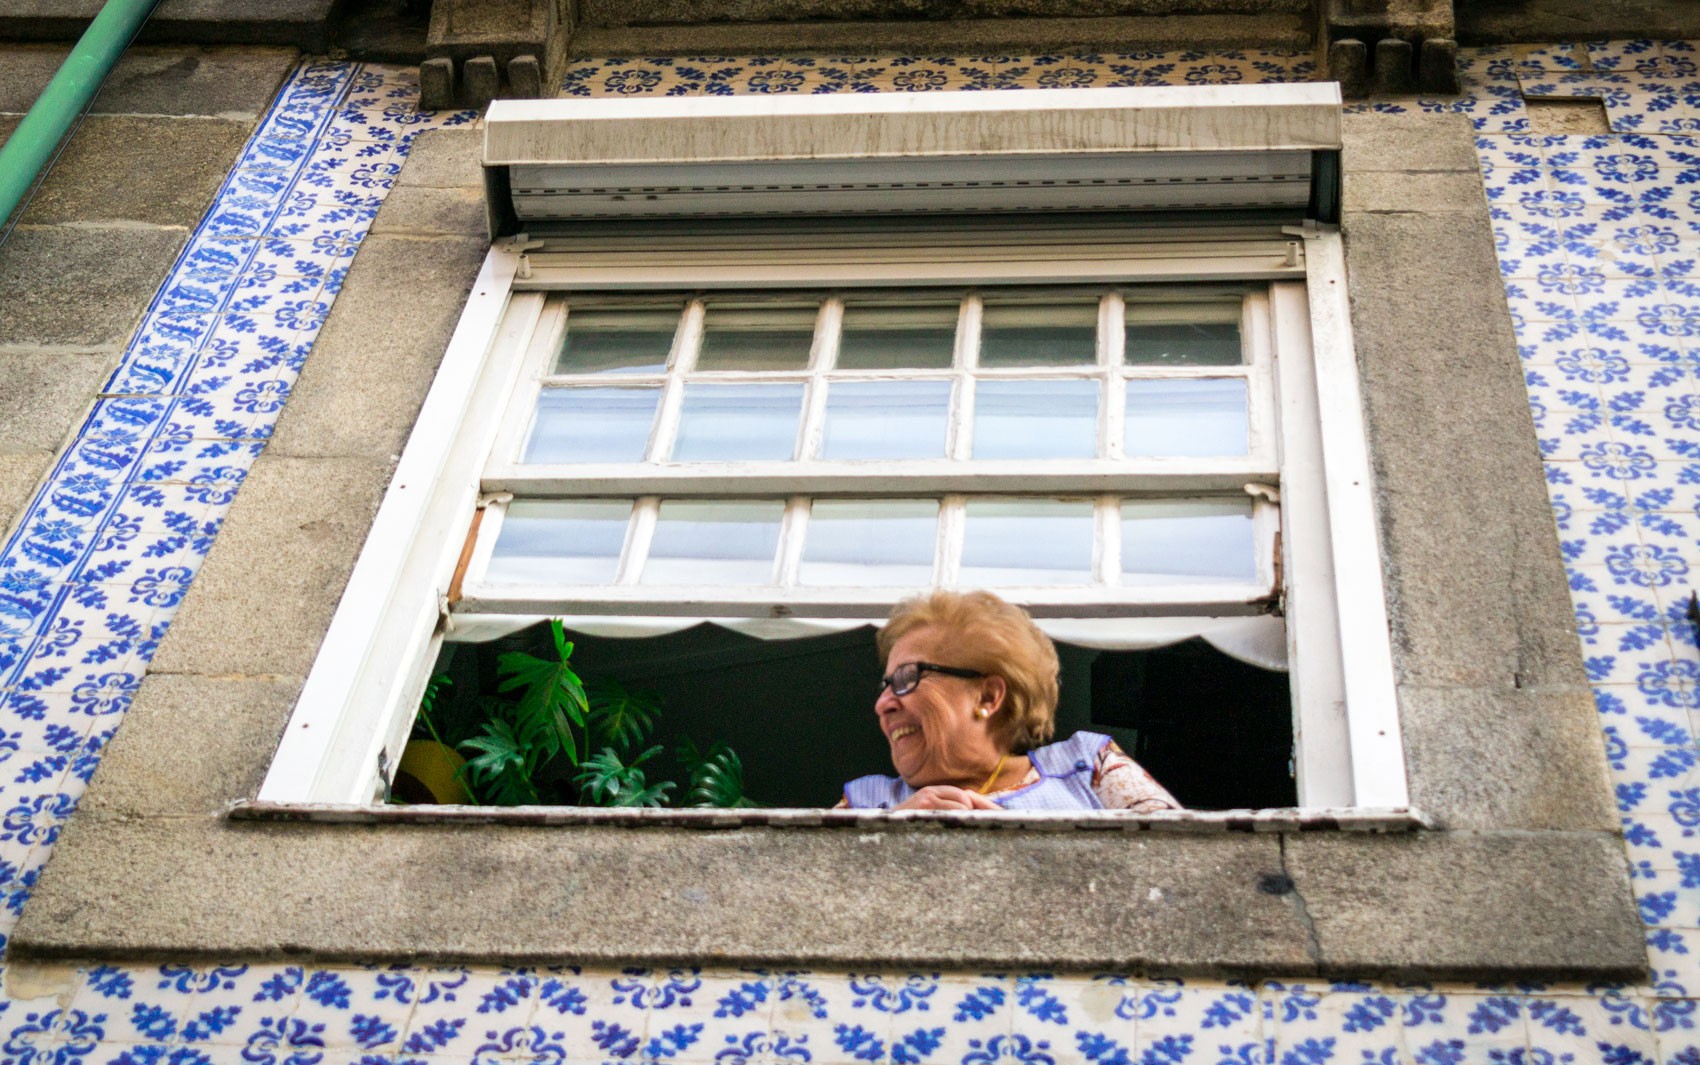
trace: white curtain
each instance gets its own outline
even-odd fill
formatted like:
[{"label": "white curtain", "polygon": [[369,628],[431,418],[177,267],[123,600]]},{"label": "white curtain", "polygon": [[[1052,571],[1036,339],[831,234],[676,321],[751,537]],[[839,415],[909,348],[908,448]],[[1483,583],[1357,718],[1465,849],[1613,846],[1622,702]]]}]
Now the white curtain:
[{"label": "white curtain", "polygon": [[[1040,628],[1057,641],[1104,650],[1141,650],[1171,645],[1197,636],[1233,658],[1267,670],[1288,670],[1286,630],[1282,618],[1263,615],[1250,617],[1197,618],[1035,619]],[[602,637],[646,637],[677,631],[705,622],[760,639],[785,640],[837,632],[875,624],[871,620],[600,615],[563,617],[567,629]],[[487,642],[536,624],[543,619],[533,616],[498,615],[457,615],[447,638],[457,642]]]}]

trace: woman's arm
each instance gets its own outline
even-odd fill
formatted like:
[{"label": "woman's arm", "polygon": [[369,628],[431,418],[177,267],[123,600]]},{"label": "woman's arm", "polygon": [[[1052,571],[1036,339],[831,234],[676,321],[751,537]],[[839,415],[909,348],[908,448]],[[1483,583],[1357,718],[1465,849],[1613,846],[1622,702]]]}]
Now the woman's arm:
[{"label": "woman's arm", "polygon": [[1168,791],[1112,740],[1099,751],[1093,777],[1093,790],[1106,809],[1123,809],[1141,813],[1184,808]]}]

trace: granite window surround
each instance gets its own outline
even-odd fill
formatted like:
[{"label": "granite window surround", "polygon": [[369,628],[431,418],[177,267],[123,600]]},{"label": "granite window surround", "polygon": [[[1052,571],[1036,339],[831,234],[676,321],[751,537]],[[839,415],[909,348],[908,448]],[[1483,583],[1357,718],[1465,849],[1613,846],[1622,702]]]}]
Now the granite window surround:
[{"label": "granite window surround", "polygon": [[13,958],[204,956],[562,963],[1102,968],[1169,974],[1635,979],[1647,965],[1588,685],[1585,680],[1467,119],[1456,115],[1347,115],[1345,227],[1353,313],[1377,487],[1411,799],[1434,827],[1389,835],[1267,824],[1268,831],[943,831],[921,823],[699,829],[673,825],[337,824],[231,820],[228,806],[255,794],[483,254],[476,131],[424,133],[362,248],[269,447],[260,458],[13,936]]}]

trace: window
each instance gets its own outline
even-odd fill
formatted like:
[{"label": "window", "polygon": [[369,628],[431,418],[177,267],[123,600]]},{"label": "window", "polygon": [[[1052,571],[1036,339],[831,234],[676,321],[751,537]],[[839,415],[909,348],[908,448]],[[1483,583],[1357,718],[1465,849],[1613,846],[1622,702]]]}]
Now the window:
[{"label": "window", "polygon": [[[1264,168],[1218,194],[1239,207],[1260,181],[1277,215],[1164,219],[1102,211],[1108,196],[1198,199],[1197,161],[1161,179],[1047,178],[1053,202],[1099,213],[787,221],[835,186],[797,180],[793,160],[771,170],[799,200],[763,200],[756,219],[601,222],[609,213],[657,214],[674,194],[687,214],[715,213],[703,200],[752,191],[728,173],[680,175],[642,187],[620,172],[599,185],[573,173],[551,192],[549,168],[505,167],[490,187],[541,232],[496,243],[260,797],[266,801],[370,802],[401,743],[440,640],[494,637],[554,615],[587,632],[664,632],[704,618],[765,635],[864,625],[926,585],[989,586],[1024,604],[1056,636],[1106,647],[1159,647],[1194,636],[1272,661],[1292,657],[1301,806],[1404,807],[1404,783],[1336,235],[1291,227],[1293,205],[1315,200]],[[1007,193],[1030,205],[1030,183],[994,166],[967,196],[986,210]],[[951,183],[936,168],[905,183],[936,193]],[[819,117],[819,102],[789,101],[803,119]],[[1299,151],[1307,183],[1317,168]]]},{"label": "window", "polygon": [[523,376],[481,480],[490,497],[454,608],[458,614],[589,615],[613,613],[880,618],[895,599],[929,585],[1017,588],[1033,610],[1157,617],[1263,615],[1274,607],[1277,464],[1267,326],[1241,319],[1268,316],[1267,294],[1214,286],[1149,290],[1072,287],[874,292],[715,293],[700,297],[618,297],[593,292],[552,295],[544,304]]}]

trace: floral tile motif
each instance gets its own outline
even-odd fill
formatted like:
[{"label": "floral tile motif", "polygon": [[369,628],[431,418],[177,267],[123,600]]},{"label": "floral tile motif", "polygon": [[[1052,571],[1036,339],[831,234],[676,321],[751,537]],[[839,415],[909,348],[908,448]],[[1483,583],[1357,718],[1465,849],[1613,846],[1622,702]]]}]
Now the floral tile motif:
[{"label": "floral tile motif", "polygon": [[674,57],[580,59],[570,64],[562,82],[562,95],[613,97],[756,94],[776,95],[851,92],[920,92],[1190,84],[1219,85],[1311,80],[1317,70],[1310,53],[1274,50],[1243,50],[1222,52],[1081,53],[1033,55],[937,56],[933,55]]},{"label": "floral tile motif", "polygon": [[[1700,557],[1700,155],[1686,125],[1695,111],[1695,42],[1577,42],[1470,51],[1461,59],[1464,95],[1367,102],[1363,110],[1455,112],[1473,119],[1506,284],[1626,842],[1654,974],[1645,986],[1489,988],[1355,983],[1178,981],[1109,974],[516,969],[392,966],[105,965],[6,980],[0,1007],[0,1061],[118,1065],[465,1065],[472,1062],[982,1065],[1298,1065],[1682,1063],[1700,1059],[1700,652],[1686,606]],[[276,416],[339,289],[341,278],[418,131],[474,118],[416,113],[409,71],[309,60],[289,80],[165,283],[74,445],[55,467],[0,560],[0,936],[10,928]],[[575,61],[561,90],[569,96],[902,92],[1308,80],[1316,73],[1309,55],[1239,52],[973,56],[690,57]],[[1583,93],[1606,98],[1616,134],[1598,137],[1529,135],[1523,96]]]}]

